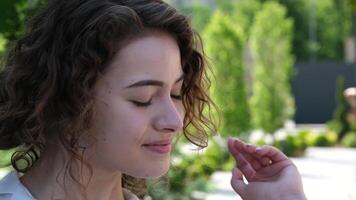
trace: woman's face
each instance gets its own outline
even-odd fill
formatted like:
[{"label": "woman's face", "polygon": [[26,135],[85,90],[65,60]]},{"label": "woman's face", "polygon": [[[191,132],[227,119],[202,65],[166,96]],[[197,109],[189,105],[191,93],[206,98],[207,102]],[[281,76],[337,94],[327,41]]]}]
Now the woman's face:
[{"label": "woman's face", "polygon": [[94,130],[98,139],[93,160],[93,165],[102,169],[112,171],[118,171],[136,177],[157,177],[168,171],[173,137],[182,130],[184,111],[180,96],[183,79],[179,48],[175,40],[170,35],[162,33],[152,33],[129,43],[116,54],[104,75],[98,81],[95,87],[95,105]]}]

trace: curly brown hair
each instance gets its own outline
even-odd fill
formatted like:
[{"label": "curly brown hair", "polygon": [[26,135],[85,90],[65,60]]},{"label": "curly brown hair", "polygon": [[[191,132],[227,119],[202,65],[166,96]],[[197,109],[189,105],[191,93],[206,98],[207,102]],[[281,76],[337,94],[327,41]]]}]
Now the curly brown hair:
[{"label": "curly brown hair", "polygon": [[[26,172],[40,156],[51,138],[57,137],[73,159],[86,164],[79,152],[80,148],[78,140],[87,130],[93,115],[93,88],[99,75],[103,73],[114,55],[118,51],[128,42],[141,36],[149,30],[156,30],[166,32],[175,38],[180,49],[183,72],[185,76],[182,89],[182,99],[185,110],[183,133],[189,141],[201,147],[207,147],[208,132],[215,133],[216,127],[211,115],[211,108],[215,106],[208,95],[210,81],[207,75],[207,66],[202,49],[200,37],[192,28],[188,17],[180,13],[174,8],[162,1],[157,0],[49,0],[48,4],[39,11],[29,22],[26,33],[9,51],[4,70],[0,73],[0,150],[18,148],[11,158],[11,164],[17,171]],[[142,197],[136,179],[125,175],[123,179],[123,185]],[[67,162],[65,170],[76,180],[71,171],[71,162]]]}]

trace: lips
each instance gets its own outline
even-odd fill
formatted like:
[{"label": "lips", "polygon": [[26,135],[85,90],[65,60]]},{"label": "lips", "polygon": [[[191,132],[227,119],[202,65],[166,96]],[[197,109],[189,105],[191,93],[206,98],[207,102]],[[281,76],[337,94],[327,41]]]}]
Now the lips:
[{"label": "lips", "polygon": [[161,141],[156,141],[144,144],[142,146],[146,149],[152,152],[160,154],[165,154],[170,152],[171,150],[171,140],[159,140]]}]

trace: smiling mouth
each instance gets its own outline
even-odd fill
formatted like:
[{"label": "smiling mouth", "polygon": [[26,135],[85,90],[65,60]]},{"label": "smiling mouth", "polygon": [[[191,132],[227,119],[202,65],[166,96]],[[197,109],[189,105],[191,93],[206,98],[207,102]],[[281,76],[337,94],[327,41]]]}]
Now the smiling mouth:
[{"label": "smiling mouth", "polygon": [[167,144],[146,144],[142,145],[143,147],[152,152],[160,154],[166,154],[170,152],[171,150],[171,144],[169,143],[165,143]]}]

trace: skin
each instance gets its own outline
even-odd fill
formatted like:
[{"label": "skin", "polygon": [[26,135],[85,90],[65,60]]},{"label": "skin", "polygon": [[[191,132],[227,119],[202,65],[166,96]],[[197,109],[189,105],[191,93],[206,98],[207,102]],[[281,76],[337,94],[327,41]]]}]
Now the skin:
[{"label": "skin", "polygon": [[[236,192],[245,200],[305,200],[306,198],[303,191],[301,177],[295,165],[281,152],[277,149],[271,146],[258,147],[251,144],[247,144],[240,140],[230,138],[228,141],[228,147],[230,152],[236,160],[236,168],[233,169],[231,181],[231,185]],[[243,180],[243,176],[247,179],[248,183],[247,185]]]},{"label": "skin", "polygon": [[[86,189],[88,199],[99,199],[103,200],[110,199],[124,199],[122,189],[121,177],[123,173],[136,177],[144,178],[161,176],[167,172],[170,162],[170,153],[158,153],[146,148],[143,144],[164,140],[171,141],[182,130],[184,111],[182,103],[179,96],[183,82],[179,48],[175,40],[170,35],[159,32],[152,32],[140,38],[133,40],[121,49],[114,57],[104,74],[99,78],[94,89],[95,97],[95,113],[93,131],[96,137],[95,145],[90,145],[89,140],[85,138],[80,140],[81,146],[85,146],[84,156],[93,168],[93,175]],[[81,199],[78,186],[68,176],[65,180],[67,195],[56,181],[57,175],[61,181],[64,176],[62,167],[68,156],[65,151],[57,142],[49,146],[35,165],[21,178],[22,182],[37,199],[41,200],[50,199],[52,195],[57,199]],[[160,81],[159,85],[145,84],[137,86],[137,81],[150,80]],[[88,171],[82,171],[82,180],[85,184],[90,180]],[[75,172],[80,175],[80,167]]]},{"label": "skin", "polygon": [[[133,176],[143,178],[160,176],[166,173],[169,167],[170,159],[170,153],[157,153],[146,148],[144,144],[165,140],[171,141],[182,130],[184,111],[179,95],[181,91],[182,81],[182,73],[179,49],[177,43],[170,35],[159,32],[153,32],[143,37],[134,40],[121,49],[115,56],[108,67],[107,71],[100,77],[94,89],[95,97],[95,108],[96,112],[92,131],[96,137],[94,145],[86,138],[81,138],[80,142],[85,148],[82,153],[94,170],[89,183],[89,173],[79,167],[73,169],[76,175],[82,174],[81,179],[82,183],[88,183],[86,192],[88,200],[124,200],[121,179],[123,173]],[[233,172],[231,184],[235,191],[242,196],[244,200],[300,200],[305,199],[299,174],[292,162],[279,151],[271,147],[263,147],[259,149],[255,146],[246,144],[240,141],[230,139],[228,143],[229,149],[238,163]],[[55,199],[81,199],[80,188],[68,177],[64,178],[63,165],[68,159],[68,154],[58,141],[54,140],[41,155],[41,157],[27,173],[21,177],[21,181],[38,200]],[[154,85],[141,84],[137,87],[132,86],[143,80],[156,80]],[[65,190],[57,182],[65,179]],[[243,174],[250,183],[246,185],[242,180]]]}]

